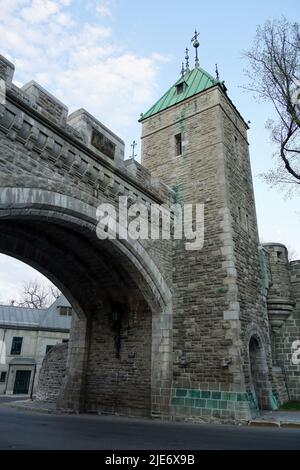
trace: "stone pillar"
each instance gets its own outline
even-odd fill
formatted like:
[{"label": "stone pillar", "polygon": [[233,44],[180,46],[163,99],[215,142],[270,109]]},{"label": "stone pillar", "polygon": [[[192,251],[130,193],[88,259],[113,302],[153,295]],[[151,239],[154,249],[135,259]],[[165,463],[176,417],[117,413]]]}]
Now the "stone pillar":
[{"label": "stone pillar", "polygon": [[11,86],[14,73],[15,67],[11,62],[1,55],[0,56],[0,79],[4,80],[6,87],[10,87]]},{"label": "stone pillar", "polygon": [[154,313],[152,317],[152,354],[151,377],[151,417],[169,417],[170,413],[170,407],[172,380],[173,376],[172,363],[173,348],[172,333],[172,315],[170,309],[166,308],[164,312]]},{"label": "stone pillar", "polygon": [[74,313],[72,320],[68,352],[67,365],[67,371],[57,402],[57,409],[76,412],[84,412],[84,402],[86,365],[88,349],[87,330],[87,319],[80,318]]}]

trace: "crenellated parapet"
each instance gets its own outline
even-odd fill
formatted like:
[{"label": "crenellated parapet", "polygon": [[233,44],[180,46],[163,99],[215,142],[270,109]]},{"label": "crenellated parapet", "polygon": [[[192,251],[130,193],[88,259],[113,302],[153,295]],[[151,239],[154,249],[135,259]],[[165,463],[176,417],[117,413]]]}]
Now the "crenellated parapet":
[{"label": "crenellated parapet", "polygon": [[69,178],[68,184],[88,194],[90,198],[97,198],[104,192],[108,199],[115,199],[119,196],[128,196],[131,202],[140,201],[150,205],[151,202],[162,203],[170,201],[172,193],[165,185],[152,179],[150,173],[136,162],[124,162],[124,142],[116,135],[83,108],[68,115],[68,107],[60,101],[36,82],[32,81],[20,88],[13,84],[14,65],[5,58],[0,55],[0,78],[5,84],[6,91],[4,104],[0,105],[0,133],[11,141],[23,146],[25,153],[20,160],[5,162],[6,174],[10,172],[14,177],[14,184],[18,186],[17,175],[20,183],[24,184],[22,176],[32,185],[32,177],[35,172],[41,182],[44,177],[48,182],[52,180],[63,185]]},{"label": "crenellated parapet", "polygon": [[294,300],[296,303],[296,309],[298,313],[298,317],[300,320],[300,260],[290,261],[291,284],[293,301]]},{"label": "crenellated parapet", "polygon": [[271,276],[271,282],[268,294],[267,301],[269,321],[274,332],[278,332],[284,323],[292,313],[295,305],[291,290],[290,267],[288,257],[288,253],[287,249],[283,244],[275,243],[271,243],[269,244],[264,244],[264,248],[267,250]]}]

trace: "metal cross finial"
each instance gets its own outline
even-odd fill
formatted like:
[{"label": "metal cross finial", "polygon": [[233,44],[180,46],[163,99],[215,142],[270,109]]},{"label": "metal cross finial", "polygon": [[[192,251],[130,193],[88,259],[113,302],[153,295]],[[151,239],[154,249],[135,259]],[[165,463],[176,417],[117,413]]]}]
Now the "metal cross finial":
[{"label": "metal cross finial", "polygon": [[189,72],[189,50],[190,49],[186,48],[186,53],[185,57],[186,65],[186,72]]},{"label": "metal cross finial", "polygon": [[132,159],[134,160],[137,155],[135,153],[135,148],[138,144],[135,142],[135,139],[131,145],[132,149]]},{"label": "metal cross finial", "polygon": [[194,49],[195,47],[196,52],[195,63],[195,67],[197,68],[199,67],[199,63],[198,50],[200,44],[198,40],[198,36],[201,34],[196,31],[198,30],[195,30],[195,34],[191,41],[193,44]]},{"label": "metal cross finial", "polygon": [[218,82],[219,80],[219,75],[218,66],[216,63],[216,70],[215,68],[216,78]]}]

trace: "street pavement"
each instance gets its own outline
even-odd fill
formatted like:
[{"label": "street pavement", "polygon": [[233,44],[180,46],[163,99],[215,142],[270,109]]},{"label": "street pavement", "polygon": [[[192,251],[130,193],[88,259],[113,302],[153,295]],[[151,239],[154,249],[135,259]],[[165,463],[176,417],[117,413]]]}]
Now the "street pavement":
[{"label": "street pavement", "polygon": [[14,409],[0,403],[0,449],[53,450],[63,449],[70,450],[122,450],[200,450],[223,449],[231,450],[244,449],[248,450],[261,449],[269,450],[300,449],[300,429],[256,427],[209,424],[174,423],[155,421],[148,419],[134,419],[114,416],[45,414]]}]

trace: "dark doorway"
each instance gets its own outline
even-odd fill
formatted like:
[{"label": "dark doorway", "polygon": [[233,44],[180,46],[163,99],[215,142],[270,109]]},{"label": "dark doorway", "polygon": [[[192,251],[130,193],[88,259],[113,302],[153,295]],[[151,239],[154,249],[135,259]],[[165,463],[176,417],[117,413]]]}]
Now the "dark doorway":
[{"label": "dark doorway", "polygon": [[13,393],[16,394],[28,394],[29,387],[30,381],[31,371],[23,370],[17,370],[16,372],[16,376],[14,385],[14,389]]},{"label": "dark doorway", "polygon": [[252,337],[249,344],[249,348],[250,366],[253,391],[256,397],[258,408],[261,410],[270,409],[270,403],[269,392],[270,386],[268,378],[268,368],[264,352],[261,347],[258,341],[255,337]]}]

